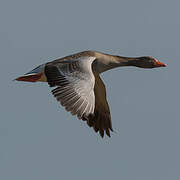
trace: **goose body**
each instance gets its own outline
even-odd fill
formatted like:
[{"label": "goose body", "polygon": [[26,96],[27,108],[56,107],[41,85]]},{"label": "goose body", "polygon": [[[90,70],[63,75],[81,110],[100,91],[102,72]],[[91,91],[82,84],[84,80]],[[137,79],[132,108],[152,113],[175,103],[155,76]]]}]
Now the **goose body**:
[{"label": "goose body", "polygon": [[146,68],[165,67],[166,65],[160,62],[156,59],[148,56],[135,58],[110,55],[95,51],[86,51],[64,57],[45,64],[39,66],[25,75],[15,79],[19,81],[38,82],[36,81],[48,82],[50,87],[56,87],[52,91],[52,93],[65,109],[73,115],[77,115],[78,118],[87,122],[87,124],[95,130],[95,132],[99,132],[102,138],[104,135],[104,131],[110,138],[110,131],[113,131],[110,112],[109,106],[106,97],[106,89],[104,84],[100,76],[100,74],[110,69],[122,66],[134,66],[142,68]]}]

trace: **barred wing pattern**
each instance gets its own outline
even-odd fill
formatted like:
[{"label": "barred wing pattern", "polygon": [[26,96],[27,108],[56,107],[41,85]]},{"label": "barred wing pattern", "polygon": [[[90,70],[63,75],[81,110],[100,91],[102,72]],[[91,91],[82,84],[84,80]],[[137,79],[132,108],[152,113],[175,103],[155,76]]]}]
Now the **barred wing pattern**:
[{"label": "barred wing pattern", "polygon": [[52,93],[61,104],[63,106],[64,106],[67,111],[71,112],[72,115],[77,115],[79,119],[81,119],[86,120],[89,115],[94,113],[95,105],[95,99],[94,90],[95,78],[93,74],[91,66],[93,61],[95,60],[95,57],[90,57],[86,56],[88,57],[81,57],[74,59],[70,59],[67,61],[61,61],[54,63],[48,63],[45,67],[45,74],[47,78],[48,82],[48,84],[52,87],[56,86],[58,87],[53,90],[52,89]]}]

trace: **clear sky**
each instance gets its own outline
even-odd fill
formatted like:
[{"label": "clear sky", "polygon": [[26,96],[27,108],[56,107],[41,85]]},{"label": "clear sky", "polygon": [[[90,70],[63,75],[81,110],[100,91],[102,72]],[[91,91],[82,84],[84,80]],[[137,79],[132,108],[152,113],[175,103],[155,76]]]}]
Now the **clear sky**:
[{"label": "clear sky", "polygon": [[[1,84],[0,97],[0,180],[52,180],[67,179],[90,180],[94,179],[151,180],[180,180],[180,174],[180,65],[180,10],[179,12],[180,2],[175,0],[100,0],[70,0],[48,0],[0,0],[0,80]],[[89,49],[101,51],[107,53],[125,56],[136,56],[151,55],[163,62],[168,64],[167,68],[149,69],[139,69],[134,67],[120,68],[104,73],[102,76],[106,84],[108,100],[110,105],[113,125],[116,133],[112,133],[112,137],[103,139],[84,123],[68,113],[59,105],[51,94],[51,90],[46,83],[28,83],[11,81],[41,64],[70,54]]]}]

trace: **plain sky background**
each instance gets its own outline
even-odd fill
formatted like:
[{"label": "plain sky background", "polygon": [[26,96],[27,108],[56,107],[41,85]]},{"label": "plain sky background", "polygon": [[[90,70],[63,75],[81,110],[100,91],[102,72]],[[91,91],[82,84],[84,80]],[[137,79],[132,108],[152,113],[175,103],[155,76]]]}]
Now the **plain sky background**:
[{"label": "plain sky background", "polygon": [[[180,75],[179,71],[180,63],[180,2],[173,0],[100,0],[70,0],[48,0],[0,0],[0,79],[1,85],[0,92],[0,180],[56,180],[83,179],[90,180],[94,179],[151,180],[180,180]],[[68,113],[59,105],[51,94],[51,90],[46,83],[28,83],[11,81],[15,78],[46,62],[87,49],[101,51],[107,53],[125,56],[136,56],[151,55],[168,64],[167,68],[150,69],[141,69],[133,67],[121,68],[106,72],[102,76],[106,84],[108,99],[111,110],[113,126],[117,133],[113,133],[111,138],[106,137],[103,139],[84,123]]]}]

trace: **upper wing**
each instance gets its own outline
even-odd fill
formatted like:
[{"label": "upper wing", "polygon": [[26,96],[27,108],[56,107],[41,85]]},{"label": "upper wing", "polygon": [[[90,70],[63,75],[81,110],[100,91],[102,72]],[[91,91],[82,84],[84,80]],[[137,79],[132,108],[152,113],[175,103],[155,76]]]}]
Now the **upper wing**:
[{"label": "upper wing", "polygon": [[109,137],[110,137],[110,132],[109,130],[113,131],[112,126],[110,111],[108,103],[106,99],[106,91],[105,86],[102,80],[98,74],[95,74],[95,85],[94,89],[95,97],[95,107],[94,114],[89,116],[87,119],[87,123],[89,126],[94,128],[95,132],[99,132],[102,137],[104,136],[104,130]]},{"label": "upper wing", "polygon": [[51,87],[56,86],[57,86],[57,88],[51,91],[56,98],[67,111],[70,111],[72,115],[77,115],[79,119],[86,119],[89,115],[94,113],[95,105],[95,100],[94,89],[95,79],[92,70],[91,66],[92,62],[96,59],[93,57],[88,56],[86,57],[79,57],[75,59],[70,59],[66,61],[59,61],[55,63],[48,63],[45,67],[45,73],[48,82]]}]

